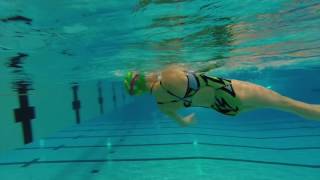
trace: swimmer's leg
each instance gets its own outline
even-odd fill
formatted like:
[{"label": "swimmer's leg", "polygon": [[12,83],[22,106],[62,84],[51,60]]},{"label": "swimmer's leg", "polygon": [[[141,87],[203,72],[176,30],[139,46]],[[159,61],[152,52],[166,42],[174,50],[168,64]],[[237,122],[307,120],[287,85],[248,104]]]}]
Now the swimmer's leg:
[{"label": "swimmer's leg", "polygon": [[320,105],[304,103],[282,95],[269,89],[263,87],[258,85],[242,81],[232,80],[232,84],[236,93],[238,97],[241,101],[243,105],[242,112],[253,110],[257,108],[270,108],[288,112],[293,113],[302,117],[306,119],[320,120]]}]

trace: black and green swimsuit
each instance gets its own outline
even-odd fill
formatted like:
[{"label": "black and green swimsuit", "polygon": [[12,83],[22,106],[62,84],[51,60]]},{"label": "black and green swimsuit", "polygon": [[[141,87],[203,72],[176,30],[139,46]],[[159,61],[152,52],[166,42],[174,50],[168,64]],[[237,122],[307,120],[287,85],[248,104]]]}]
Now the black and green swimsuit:
[{"label": "black and green swimsuit", "polygon": [[[200,88],[205,87],[210,87],[214,88],[215,92],[215,96],[212,104],[210,107],[223,114],[228,115],[232,115],[232,116],[236,115],[239,111],[240,104],[241,104],[239,100],[236,96],[236,94],[232,86],[231,80],[226,79],[218,77],[213,77],[207,76],[202,73],[186,72],[188,81],[187,89],[184,98],[176,95],[164,87],[160,80],[161,87],[167,91],[167,93],[178,99],[170,101],[164,102],[157,102],[158,104],[162,104],[173,103],[183,101],[185,107],[191,107],[192,103],[192,97],[198,92]],[[151,92],[152,94],[152,87]]]}]

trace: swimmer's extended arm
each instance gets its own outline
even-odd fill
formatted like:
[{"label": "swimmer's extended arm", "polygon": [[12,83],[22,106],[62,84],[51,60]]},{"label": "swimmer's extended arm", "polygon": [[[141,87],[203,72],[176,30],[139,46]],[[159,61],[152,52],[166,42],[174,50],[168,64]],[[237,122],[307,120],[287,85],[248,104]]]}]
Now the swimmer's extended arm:
[{"label": "swimmer's extended arm", "polygon": [[196,72],[203,73],[210,71],[210,70],[218,68],[223,66],[225,63],[224,61],[213,61],[215,62],[211,62],[202,67],[198,68],[200,69],[195,70]]},{"label": "swimmer's extended arm", "polygon": [[163,112],[171,118],[178,122],[181,126],[185,126],[189,125],[194,122],[195,118],[194,117],[194,113],[193,113],[189,115],[184,117],[180,116],[177,112],[173,111],[165,111]]}]

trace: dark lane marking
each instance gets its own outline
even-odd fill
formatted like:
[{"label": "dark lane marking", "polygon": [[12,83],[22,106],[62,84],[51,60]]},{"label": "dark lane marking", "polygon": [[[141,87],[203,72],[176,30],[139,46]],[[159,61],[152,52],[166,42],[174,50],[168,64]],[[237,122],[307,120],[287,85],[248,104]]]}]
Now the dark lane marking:
[{"label": "dark lane marking", "polygon": [[[283,151],[302,150],[320,150],[320,146],[316,147],[281,147],[281,148],[257,146],[241,145],[225,144],[209,143],[205,143],[199,142],[196,144],[201,145],[211,146],[230,147],[242,148],[257,149],[272,150],[279,151]],[[84,145],[76,146],[68,145],[70,146],[61,145],[60,146],[52,147],[33,147],[19,148],[15,150],[25,150],[46,149],[51,149],[55,150],[62,149],[67,149],[88,148],[109,148],[109,146],[105,145]],[[116,145],[112,145],[112,147],[137,147],[158,146],[166,146],[187,145],[193,145],[193,142],[180,142],[178,143],[164,143],[144,144],[128,144]]]},{"label": "dark lane marking", "polygon": [[[39,162],[39,160],[41,159],[38,158],[34,159],[28,162],[24,163],[21,167],[28,167],[35,163]],[[0,164],[1,166],[1,162]]]},{"label": "dark lane marking", "polygon": [[124,137],[122,136],[131,137],[142,137],[147,136],[145,137],[156,136],[175,135],[199,135],[213,137],[223,137],[232,138],[251,139],[279,139],[292,138],[311,137],[320,137],[320,134],[300,135],[279,136],[262,137],[258,137],[240,136],[235,136],[227,135],[215,134],[195,133],[178,133],[162,134],[158,133],[160,134],[141,134],[121,135],[105,135],[87,136],[83,135],[79,136],[62,136],[50,137],[46,138],[47,140],[54,139],[69,139],[96,138],[116,137]]},{"label": "dark lane marking", "polygon": [[[264,121],[256,122],[250,122],[252,123],[244,122],[237,122],[239,123],[233,122],[227,123],[217,122],[215,123],[201,122],[201,124],[206,125],[213,125],[213,126],[217,125],[221,125],[226,126],[226,125],[235,126],[233,125],[240,126],[261,125],[272,124],[293,123],[305,123],[305,121],[297,120],[289,120],[281,121],[278,120],[274,121],[270,121],[262,122]],[[84,126],[108,126],[131,125],[143,125],[147,124],[145,122],[137,121],[131,121],[122,123],[114,122],[116,123],[108,122],[102,122],[90,121],[92,122],[87,122],[80,125],[76,125],[75,127]],[[174,122],[169,120],[168,121],[164,121],[154,122],[152,123],[165,124],[174,124]]]},{"label": "dark lane marking", "polygon": [[31,25],[32,21],[32,19],[24,16],[18,15],[14,16],[13,16],[6,18],[0,19],[0,21],[5,22],[24,22],[26,24]]},{"label": "dark lane marking", "polygon": [[[229,129],[219,128],[201,127],[188,127],[188,129],[198,129],[200,130],[204,129],[209,130],[226,131],[241,132],[253,132],[270,131],[287,130],[306,129],[316,129],[320,128],[320,126],[304,126],[300,127],[296,127],[282,128],[277,128],[259,129],[242,129],[244,130],[238,129]],[[84,129],[66,130],[59,131],[62,133],[69,133],[78,132],[87,132],[106,131],[113,131],[118,130],[116,131],[132,130],[137,130],[141,129],[142,130],[146,130],[151,129],[149,128],[133,128],[123,129],[120,128],[116,129]],[[178,129],[181,127],[159,127],[162,129]],[[150,128],[152,129],[155,127]]]},{"label": "dark lane marking", "polygon": [[27,162],[16,162],[4,163],[0,163],[0,166],[15,165],[21,165],[24,167],[29,166],[35,164],[50,164],[71,163],[95,163],[116,162],[138,162],[157,161],[175,161],[180,160],[178,161],[185,160],[204,160],[223,161],[236,162],[251,163],[256,164],[271,165],[275,165],[293,167],[315,168],[316,169],[320,168],[320,165],[315,164],[315,165],[308,164],[288,163],[284,162],[264,161],[256,160],[244,159],[228,158],[216,157],[196,156],[193,156],[189,157],[174,157],[152,158],[140,158],[128,159],[103,159],[81,160],[59,160],[45,161],[41,161],[35,160]]}]

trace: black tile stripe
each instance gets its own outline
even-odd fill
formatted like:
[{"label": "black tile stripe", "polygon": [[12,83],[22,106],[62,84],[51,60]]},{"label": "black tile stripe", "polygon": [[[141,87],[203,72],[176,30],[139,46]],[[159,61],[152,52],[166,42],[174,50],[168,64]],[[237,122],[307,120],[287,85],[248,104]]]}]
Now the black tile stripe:
[{"label": "black tile stripe", "polygon": [[[235,125],[239,126],[258,125],[272,124],[287,123],[304,123],[307,121],[297,120],[286,120],[284,121],[278,120],[274,121],[268,121],[250,122],[251,123],[240,121],[242,122],[237,121],[227,122],[229,123],[219,122],[215,122],[211,123],[205,122],[201,122],[201,124],[210,125]],[[77,127],[86,126],[84,127],[93,126],[113,126],[126,125],[124,126],[131,125],[145,125],[146,123],[147,122],[135,121],[129,121],[127,122],[119,123],[117,122],[113,123],[109,122],[99,123],[95,123],[93,122],[89,124],[83,124],[73,126],[76,128]],[[168,119],[167,121],[161,121],[155,123],[164,124],[172,124],[175,122]]]},{"label": "black tile stripe", "polygon": [[155,136],[174,135],[198,135],[214,137],[223,137],[232,138],[251,139],[277,139],[292,138],[311,137],[320,137],[320,134],[299,135],[277,136],[264,137],[260,137],[238,136],[226,135],[216,134],[196,133],[166,133],[168,134],[161,133],[155,134],[157,133],[153,134],[141,134],[121,135],[102,135],[90,136],[86,135],[76,136],[58,136],[50,137],[46,138],[46,140],[55,139],[71,139],[90,138],[97,138],[116,137],[121,137],[125,136],[128,137],[147,136]]},{"label": "black tile stripe", "polygon": [[[320,126],[302,126],[298,127],[290,127],[274,128],[258,129],[260,128],[250,129],[242,129],[224,128],[220,128],[202,127],[189,127],[187,128],[193,129],[197,129],[201,130],[201,129],[218,130],[225,131],[242,132],[253,132],[270,131],[286,130],[303,129],[316,129],[320,128]],[[178,129],[181,127],[161,127],[159,128],[165,129],[169,129],[173,128],[174,129]]]},{"label": "black tile stripe", "polygon": [[192,156],[190,157],[173,157],[151,158],[136,158],[128,159],[130,158],[124,159],[103,159],[81,160],[63,160],[41,161],[36,161],[22,162],[18,162],[0,163],[0,166],[16,165],[29,166],[35,164],[50,164],[71,163],[95,163],[116,162],[138,162],[157,161],[175,161],[180,160],[178,161],[185,160],[204,160],[223,161],[236,162],[249,163],[267,165],[275,165],[291,167],[298,167],[319,169],[320,165],[316,164],[306,164],[290,163],[282,162],[268,161],[254,160],[246,159],[226,158],[218,157],[196,156]]},{"label": "black tile stripe", "polygon": [[[244,130],[238,129],[219,128],[201,127],[188,127],[188,129],[200,129],[198,130],[204,129],[224,131],[243,132],[252,132],[271,131],[286,130],[305,129],[316,129],[320,128],[320,126],[303,126],[299,127],[295,127],[281,128],[276,128],[258,129],[242,129]],[[65,133],[72,132],[70,133],[77,132],[87,132],[106,131],[116,131],[133,130],[140,130],[138,129],[144,130],[148,130],[156,128],[154,127],[151,127],[147,128],[128,128],[106,129],[108,128],[102,129],[77,129],[65,130],[59,131]],[[161,129],[180,129],[181,127],[174,126],[170,127],[171,126],[163,127],[160,126]]]},{"label": "black tile stripe", "polygon": [[53,147],[53,150],[58,150],[62,148],[65,148],[65,145],[59,145],[61,146]]},{"label": "black tile stripe", "polygon": [[[282,148],[277,147],[273,147],[255,146],[244,145],[224,144],[200,142],[196,143],[199,145],[213,146],[218,147],[216,146],[223,147],[243,148],[256,149],[270,150],[281,151],[290,151],[309,150],[320,150],[320,146],[316,147],[280,147]],[[72,145],[67,145],[69,146],[63,145],[59,145],[61,146],[51,147],[33,147],[19,148],[15,150],[25,150],[46,149],[50,149],[54,150],[63,149],[67,149],[88,148],[105,148],[109,146],[105,145],[78,145],[80,146]],[[116,145],[112,145],[112,147],[138,147],[159,146],[166,146],[187,145],[193,145],[193,142],[180,142],[178,143],[161,143],[141,144],[128,144]]]},{"label": "black tile stripe", "polygon": [[[41,159],[38,158],[34,159],[28,162],[24,163],[21,167],[27,167],[35,163],[39,162],[39,160]],[[1,166],[1,162],[0,164]]]},{"label": "black tile stripe", "polygon": [[[233,122],[228,123],[220,122],[211,122],[213,123],[203,122],[199,123],[199,124],[203,125],[207,125],[218,126],[216,125],[223,126],[227,126],[225,125],[232,126],[253,126],[260,125],[285,124],[295,124],[297,123],[302,124],[300,123],[305,124],[306,122],[307,121],[290,120],[286,120],[282,121],[280,120],[276,120],[278,121],[274,121],[262,122],[264,121],[258,122],[249,122],[251,123],[245,122]],[[128,125],[146,125],[146,122],[142,123],[133,123],[127,122],[129,123],[123,122],[125,123],[108,123],[98,124],[82,125],[84,124],[73,126],[73,128],[85,127],[89,127],[93,126],[93,127],[97,126],[100,127],[105,126],[109,127],[116,126],[121,126],[126,125],[124,126],[128,127]],[[167,121],[151,122],[153,123],[149,124],[147,125],[160,124],[174,124],[174,121],[169,120]],[[313,124],[317,124],[318,126],[318,123],[311,123]]]}]

